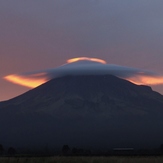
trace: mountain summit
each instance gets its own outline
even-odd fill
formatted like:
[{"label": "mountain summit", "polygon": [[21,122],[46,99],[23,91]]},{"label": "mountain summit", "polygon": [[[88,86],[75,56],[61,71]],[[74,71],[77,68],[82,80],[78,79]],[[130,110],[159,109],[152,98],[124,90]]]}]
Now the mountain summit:
[{"label": "mountain summit", "polygon": [[163,124],[163,95],[153,91],[150,87],[141,85],[136,85],[130,82],[111,75],[81,75],[79,76],[67,76],[58,78],[51,80],[46,83],[15,98],[0,103],[0,140],[6,145],[11,146],[29,148],[36,147],[43,147],[47,146],[54,148],[62,147],[65,143],[73,147],[92,148],[102,148],[131,147],[136,148],[159,147],[163,142],[163,132],[162,128]]}]

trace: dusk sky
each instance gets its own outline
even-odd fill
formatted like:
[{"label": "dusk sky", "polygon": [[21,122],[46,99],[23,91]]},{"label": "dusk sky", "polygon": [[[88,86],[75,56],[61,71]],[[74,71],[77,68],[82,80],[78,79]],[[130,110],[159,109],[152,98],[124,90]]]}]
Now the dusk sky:
[{"label": "dusk sky", "polygon": [[[163,48],[162,44],[163,40],[163,0],[25,0],[0,0],[0,89],[1,87],[0,101],[6,100],[21,94],[29,90],[30,88],[14,84],[3,79],[3,77],[11,74],[35,71],[54,68],[66,63],[67,59],[79,57],[90,57],[103,59],[109,64],[113,64],[147,70],[163,75]],[[163,85],[156,85],[151,88],[163,94]]]}]

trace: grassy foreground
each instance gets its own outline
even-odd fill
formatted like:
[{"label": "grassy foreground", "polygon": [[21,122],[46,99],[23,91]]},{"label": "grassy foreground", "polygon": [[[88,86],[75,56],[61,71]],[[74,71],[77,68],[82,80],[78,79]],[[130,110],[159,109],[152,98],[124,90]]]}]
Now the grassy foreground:
[{"label": "grassy foreground", "polygon": [[42,157],[44,158],[38,157],[35,158],[31,157],[32,158],[28,157],[26,158],[24,157],[21,158],[17,157],[4,157],[0,158],[0,163],[163,163],[163,157],[156,157],[150,156],[152,157]]}]

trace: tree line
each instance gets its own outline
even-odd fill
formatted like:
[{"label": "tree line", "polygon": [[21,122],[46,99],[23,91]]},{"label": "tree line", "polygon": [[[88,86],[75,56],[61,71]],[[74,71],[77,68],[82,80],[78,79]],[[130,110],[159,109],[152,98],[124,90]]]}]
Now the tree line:
[{"label": "tree line", "polygon": [[[98,156],[103,155],[107,156],[118,155],[163,155],[163,145],[162,143],[158,149],[151,150],[145,149],[147,150],[134,150],[130,151],[122,150],[109,150],[106,152],[100,150],[96,151],[88,150],[89,149],[75,148],[70,149],[69,145],[63,145],[60,151],[56,152],[52,151],[53,152],[47,153],[50,151],[44,151],[40,152],[36,151],[31,153],[25,153],[27,154],[31,154],[31,156],[35,156],[39,155],[44,156],[58,155],[67,156]],[[2,144],[0,144],[0,156],[16,156],[21,155],[25,152],[20,151],[16,152],[18,151],[13,147],[10,147],[6,149],[4,148]]]},{"label": "tree line", "polygon": [[6,150],[8,151],[6,151],[2,144],[0,144],[0,154],[1,156],[5,154],[10,155],[15,155],[16,153],[16,149],[12,147],[10,147]]}]

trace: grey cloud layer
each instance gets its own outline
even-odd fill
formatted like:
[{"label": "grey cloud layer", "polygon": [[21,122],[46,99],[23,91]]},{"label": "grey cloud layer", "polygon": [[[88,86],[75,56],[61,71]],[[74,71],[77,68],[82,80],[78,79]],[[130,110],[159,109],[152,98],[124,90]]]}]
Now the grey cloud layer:
[{"label": "grey cloud layer", "polygon": [[[37,74],[39,74],[43,73],[44,74],[38,77],[38,78],[45,77],[50,80],[51,79],[68,75],[97,75],[110,74],[124,79],[128,79],[134,77],[150,77],[156,79],[161,77],[162,79],[162,75],[155,73],[154,72],[141,69],[128,67],[110,64],[104,64],[88,62],[82,62],[78,61],[80,62],[74,63],[66,64],[62,66],[52,69],[43,70],[41,71],[33,72],[22,74],[16,74],[18,75],[26,77],[32,78],[32,75],[34,75],[34,78],[37,78]],[[146,84],[145,82],[144,84]]]}]

